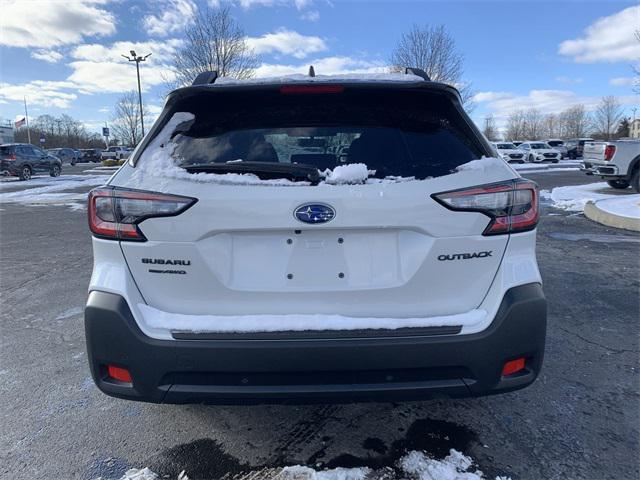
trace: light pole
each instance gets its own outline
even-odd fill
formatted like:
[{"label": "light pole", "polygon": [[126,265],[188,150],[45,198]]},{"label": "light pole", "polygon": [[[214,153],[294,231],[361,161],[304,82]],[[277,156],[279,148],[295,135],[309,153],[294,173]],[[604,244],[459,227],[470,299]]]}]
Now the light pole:
[{"label": "light pole", "polygon": [[143,108],[142,103],[141,88],[139,67],[139,63],[145,61],[151,54],[151,53],[143,57],[142,56],[138,56],[134,50],[130,50],[131,57],[124,55],[120,55],[125,58],[130,62],[136,62],[137,77],[139,98],[139,111],[141,120],[142,138],[145,134],[144,127]]}]

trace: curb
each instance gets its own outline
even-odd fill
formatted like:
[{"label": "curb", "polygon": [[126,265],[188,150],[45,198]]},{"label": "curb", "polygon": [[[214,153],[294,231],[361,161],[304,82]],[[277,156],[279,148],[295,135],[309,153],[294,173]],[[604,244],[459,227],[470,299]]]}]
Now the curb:
[{"label": "curb", "polygon": [[590,201],[587,202],[584,209],[584,215],[591,220],[604,225],[616,228],[640,232],[640,218],[627,217],[618,215],[605,211],[598,207],[598,203],[608,200],[601,200],[596,202]]}]

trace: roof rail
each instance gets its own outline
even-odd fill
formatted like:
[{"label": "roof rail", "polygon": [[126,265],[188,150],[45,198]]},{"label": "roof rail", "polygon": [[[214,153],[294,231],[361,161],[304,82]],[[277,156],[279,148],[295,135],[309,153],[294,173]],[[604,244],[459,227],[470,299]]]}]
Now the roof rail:
[{"label": "roof rail", "polygon": [[198,74],[191,85],[200,85],[213,84],[216,80],[218,76],[217,71],[206,71]]},{"label": "roof rail", "polygon": [[412,74],[420,77],[424,80],[427,81],[431,81],[430,77],[427,74],[424,70],[419,68],[413,67],[405,67],[404,73],[407,74]]}]

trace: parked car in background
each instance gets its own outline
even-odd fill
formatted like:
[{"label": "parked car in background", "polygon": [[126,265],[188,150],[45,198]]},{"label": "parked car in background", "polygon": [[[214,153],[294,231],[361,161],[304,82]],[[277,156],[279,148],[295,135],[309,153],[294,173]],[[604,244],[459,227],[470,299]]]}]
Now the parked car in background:
[{"label": "parked car in background", "polygon": [[527,141],[519,145],[518,148],[524,151],[528,162],[534,163],[547,162],[558,163],[561,158],[560,152],[552,148],[544,142],[540,141]]},{"label": "parked car in background", "polygon": [[104,160],[108,159],[117,160],[125,159],[129,157],[131,151],[128,147],[122,146],[111,146],[101,152],[101,159]]},{"label": "parked car in background", "polygon": [[513,143],[507,142],[494,142],[493,144],[496,148],[501,158],[508,162],[517,163],[525,163],[527,160],[526,152],[516,147]]},{"label": "parked car in background", "polygon": [[[226,403],[367,401],[448,396],[475,396],[512,391],[533,383],[543,363],[546,323],[546,302],[536,261],[535,242],[539,211],[537,186],[494,157],[494,150],[464,111],[459,91],[449,85],[421,80],[422,75],[360,77],[356,82],[328,76],[317,82],[298,79],[227,83],[219,88],[209,82],[216,74],[201,74],[207,81],[169,93],[162,113],[134,155],[102,186],[89,193],[88,218],[93,238],[94,268],[84,317],[88,360],[94,381],[102,392],[121,398],[162,403]],[[336,154],[304,149],[319,142],[349,146],[343,163]]]},{"label": "parked car in background", "polygon": [[568,157],[568,150],[563,139],[550,139],[545,142],[554,149],[558,150],[561,154],[561,158],[565,158]]},{"label": "parked car in background", "polygon": [[15,143],[0,145],[0,174],[7,176],[16,176],[23,180],[29,180],[33,174],[40,172],[45,172],[54,177],[59,176],[62,170],[62,163],[60,159],[44,150],[30,144]]},{"label": "parked car in background", "polygon": [[83,160],[89,162],[99,162],[101,161],[101,157],[102,149],[92,148],[90,149],[82,149],[81,151],[83,155]]},{"label": "parked car in background", "polygon": [[640,160],[640,140],[620,140],[616,141],[597,141],[585,143],[584,148],[583,169],[587,175],[596,175],[604,179],[612,187],[618,189],[625,189],[631,186],[640,194],[639,178]]},{"label": "parked car in background", "polygon": [[69,148],[55,148],[53,149],[48,149],[47,151],[56,157],[60,159],[62,163],[68,163],[74,166],[78,162],[80,157],[79,152],[73,149]]},{"label": "parked car in background", "polygon": [[584,146],[586,142],[590,142],[594,140],[593,138],[585,137],[581,138],[568,139],[565,143],[567,150],[567,156],[571,159],[575,159],[579,158],[583,156],[583,152]]}]

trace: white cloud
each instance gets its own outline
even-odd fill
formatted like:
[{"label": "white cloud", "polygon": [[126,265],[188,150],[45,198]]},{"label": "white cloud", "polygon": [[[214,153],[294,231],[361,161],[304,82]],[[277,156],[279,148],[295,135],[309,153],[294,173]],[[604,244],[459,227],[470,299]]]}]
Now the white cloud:
[{"label": "white cloud", "polygon": [[148,15],[144,17],[142,23],[148,34],[152,36],[166,36],[172,33],[181,31],[192,22],[193,16],[197,11],[197,5],[191,0],[165,0],[162,2],[153,3],[154,8],[163,13],[156,15]]},{"label": "white cloud", "polygon": [[64,56],[59,52],[54,50],[46,50],[42,49],[40,50],[36,50],[31,52],[31,57],[40,60],[50,63],[56,63],[60,61]]},{"label": "white cloud", "polygon": [[99,109],[98,108],[98,112],[103,113],[108,113],[110,110],[110,108],[106,106],[104,106]]},{"label": "white cloud", "polygon": [[583,78],[579,77],[559,76],[555,77],[556,82],[567,84],[579,84],[583,82]]},{"label": "white cloud", "polygon": [[74,92],[77,86],[71,82],[61,81],[47,81],[35,80],[25,84],[10,84],[4,82],[0,83],[0,100],[9,101],[13,101],[22,103],[25,96],[29,105],[37,105],[45,107],[55,107],[63,109],[70,108],[70,103],[78,97]]},{"label": "white cloud", "polygon": [[64,1],[38,0],[3,0],[0,18],[0,44],[17,47],[35,47],[46,48],[77,43],[83,41],[83,37],[96,36],[106,36],[116,33],[116,22],[113,14],[101,7],[108,0],[68,0]]},{"label": "white cloud", "polygon": [[[137,90],[137,80],[135,67],[127,62],[123,63],[107,62],[76,61],[68,64],[74,71],[67,79],[76,84],[81,93],[116,93]],[[166,67],[145,65],[141,66],[141,83],[142,91],[148,91],[149,87],[160,84],[172,78],[172,71]]]},{"label": "white cloud", "polygon": [[315,59],[306,63],[298,65],[270,64],[263,63],[256,71],[256,77],[269,77],[295,74],[297,73],[306,74],[309,69],[309,65],[313,65],[317,75],[331,75],[351,73],[382,73],[388,71],[384,62],[355,59],[349,57],[339,56],[334,56]]},{"label": "white cloud", "polygon": [[149,87],[161,84],[173,78],[173,73],[168,66],[169,61],[183,41],[176,39],[168,39],[160,41],[134,42],[116,42],[110,45],[92,44],[81,45],[73,49],[69,55],[76,60],[67,64],[73,71],[68,80],[77,84],[82,93],[121,92],[137,89],[137,81],[134,64],[124,59],[121,55],[129,55],[130,50],[135,50],[138,55],[153,54],[140,66],[141,82],[143,91],[147,91]]},{"label": "white cloud", "polygon": [[306,36],[294,31],[282,28],[273,33],[268,33],[258,37],[248,37],[247,41],[250,47],[258,54],[271,53],[278,53],[292,56],[301,59],[311,54],[327,50],[327,46],[325,42],[322,38],[315,36]]},{"label": "white cloud", "polygon": [[638,80],[633,78],[634,77],[617,77],[609,79],[609,84],[613,86],[631,86],[638,82]]},{"label": "white cloud", "polygon": [[313,3],[312,0],[237,0],[237,2],[243,9],[247,9],[258,6],[261,7],[269,7],[292,4],[299,10],[303,9],[309,6]]},{"label": "white cloud", "polygon": [[605,17],[601,17],[585,29],[583,37],[562,42],[559,46],[558,53],[572,58],[575,62],[584,63],[633,61],[640,58],[640,43],[635,39],[634,34],[640,24],[640,6],[634,6],[625,9],[615,14]]},{"label": "white cloud", "polygon": [[[487,110],[494,114],[498,121],[503,121],[514,111],[534,108],[545,114],[553,113],[557,114],[568,108],[582,103],[587,110],[594,110],[600,101],[602,97],[581,96],[570,90],[532,90],[526,94],[518,94],[510,92],[479,92],[474,97],[474,101],[478,103],[484,103]],[[632,105],[637,99],[632,96],[618,98],[622,105]]]},{"label": "white cloud", "polygon": [[320,17],[320,15],[319,11],[315,10],[311,10],[301,14],[299,18],[303,20],[314,22],[318,21]]},{"label": "white cloud", "polygon": [[146,60],[146,64],[156,64],[168,62],[183,42],[177,39],[168,39],[160,41],[134,42],[124,41],[116,42],[110,45],[98,44],[86,44],[75,47],[71,52],[71,57],[77,60],[98,61],[105,61],[121,63],[127,63],[121,55],[130,55],[130,50],[135,50],[138,55],[146,55],[152,52],[152,55]]}]

